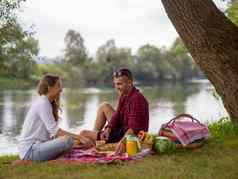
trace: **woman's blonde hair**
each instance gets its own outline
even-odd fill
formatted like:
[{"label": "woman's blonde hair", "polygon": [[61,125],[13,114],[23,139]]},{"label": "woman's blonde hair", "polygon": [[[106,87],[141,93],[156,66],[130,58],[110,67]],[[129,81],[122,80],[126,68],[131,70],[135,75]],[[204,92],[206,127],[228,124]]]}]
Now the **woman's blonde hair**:
[{"label": "woman's blonde hair", "polygon": [[[47,95],[47,94],[49,91],[49,87],[53,87],[56,83],[59,79],[60,81],[60,77],[55,75],[49,74],[45,74],[47,75],[44,75],[42,79],[39,81],[38,86],[38,94],[41,95]],[[53,115],[55,119],[55,121],[58,121],[59,117],[58,112],[60,109],[60,99],[55,99],[55,100],[51,102],[52,107],[53,111]]]}]

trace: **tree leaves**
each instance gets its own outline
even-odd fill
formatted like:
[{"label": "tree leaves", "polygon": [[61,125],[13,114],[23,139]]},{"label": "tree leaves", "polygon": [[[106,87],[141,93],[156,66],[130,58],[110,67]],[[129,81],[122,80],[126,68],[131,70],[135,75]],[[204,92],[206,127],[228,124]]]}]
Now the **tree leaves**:
[{"label": "tree leaves", "polygon": [[237,0],[232,2],[227,10],[227,14],[229,18],[229,20],[230,18],[232,22],[238,26],[238,2]]}]

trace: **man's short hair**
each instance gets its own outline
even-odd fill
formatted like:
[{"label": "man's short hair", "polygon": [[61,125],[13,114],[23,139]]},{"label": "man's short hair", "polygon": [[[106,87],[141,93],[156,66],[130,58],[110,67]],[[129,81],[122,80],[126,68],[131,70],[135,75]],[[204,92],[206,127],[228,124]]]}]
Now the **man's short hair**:
[{"label": "man's short hair", "polygon": [[118,70],[113,73],[113,77],[117,77],[115,78],[119,77],[124,76],[128,77],[128,79],[133,80],[133,76],[130,70],[126,68],[122,68]]}]

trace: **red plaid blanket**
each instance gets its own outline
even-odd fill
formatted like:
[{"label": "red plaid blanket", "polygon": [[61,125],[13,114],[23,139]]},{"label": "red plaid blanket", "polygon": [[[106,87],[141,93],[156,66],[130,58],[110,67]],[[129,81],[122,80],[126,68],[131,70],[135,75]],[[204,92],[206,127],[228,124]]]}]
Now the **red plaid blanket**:
[{"label": "red plaid blanket", "polygon": [[[113,155],[113,152],[100,152],[93,148],[91,149],[86,150],[80,149],[75,149],[73,150],[69,153],[64,155],[59,158],[54,160],[48,161],[48,163],[59,164],[107,164],[115,162],[124,161],[128,161],[137,160],[141,159],[150,154],[151,154],[151,150],[149,149],[145,149],[143,150],[135,156],[134,157],[130,157],[125,153],[121,155]],[[18,160],[13,162],[13,165],[22,164],[28,164],[33,163],[30,161]]]}]

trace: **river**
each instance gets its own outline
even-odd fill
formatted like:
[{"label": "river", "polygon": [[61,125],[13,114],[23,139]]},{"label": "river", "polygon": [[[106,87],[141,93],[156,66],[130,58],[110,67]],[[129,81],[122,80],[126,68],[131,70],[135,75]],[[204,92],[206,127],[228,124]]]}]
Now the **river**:
[{"label": "river", "polygon": [[[157,133],[161,125],[161,124],[166,122],[178,114],[183,113],[187,113],[191,114],[202,122],[207,124],[227,115],[227,113],[224,108],[222,102],[214,97],[214,88],[208,81],[205,80],[201,81],[196,81],[184,84],[172,83],[164,84],[160,86],[142,86],[138,87],[144,95],[148,99],[150,107],[150,120],[149,131],[153,133]],[[115,106],[117,97],[114,89],[106,88],[73,88],[75,89],[64,88],[61,97],[61,106],[62,110],[60,123],[60,127],[73,132],[77,132],[83,129],[92,129],[93,127],[97,109],[100,103],[106,100]],[[0,155],[13,154],[17,154],[17,140],[19,136],[25,115],[31,103],[37,96],[35,88],[30,90],[4,90],[0,91]]]}]

